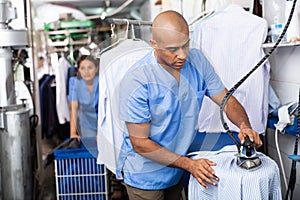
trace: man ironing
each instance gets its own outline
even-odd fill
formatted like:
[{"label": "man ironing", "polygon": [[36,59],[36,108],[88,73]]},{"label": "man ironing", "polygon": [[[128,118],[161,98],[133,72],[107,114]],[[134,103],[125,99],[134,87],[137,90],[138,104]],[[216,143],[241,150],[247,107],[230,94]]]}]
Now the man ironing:
[{"label": "man ironing", "polygon": [[[204,158],[193,160],[185,156],[197,130],[197,119],[204,95],[208,96],[216,103],[220,105],[227,91],[210,63],[201,51],[189,48],[189,31],[187,23],[181,15],[174,11],[167,11],[159,14],[154,20],[152,26],[152,35],[151,44],[154,50],[130,68],[120,85],[120,119],[126,122],[126,127],[124,131],[124,141],[119,158],[117,174],[119,178],[123,176],[130,199],[157,199],[161,200],[168,199],[172,200],[179,199],[183,184],[183,170],[190,172],[204,188],[217,184],[218,178],[211,166],[218,164]],[[262,145],[259,135],[252,129],[244,109],[232,95],[225,106],[225,111],[229,119],[240,128],[239,139],[244,142],[247,135],[257,148]]]}]

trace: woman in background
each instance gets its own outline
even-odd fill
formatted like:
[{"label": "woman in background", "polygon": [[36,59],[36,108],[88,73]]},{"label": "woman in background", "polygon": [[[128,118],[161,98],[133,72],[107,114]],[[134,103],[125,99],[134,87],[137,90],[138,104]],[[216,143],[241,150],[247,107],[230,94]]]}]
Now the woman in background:
[{"label": "woman in background", "polygon": [[97,60],[91,56],[82,55],[77,62],[77,77],[71,77],[69,80],[69,87],[68,98],[70,105],[70,138],[77,138],[79,139],[89,137],[96,137],[97,131],[97,119],[94,102],[96,89],[98,85],[99,81],[98,72],[99,70],[98,65],[99,65]]}]

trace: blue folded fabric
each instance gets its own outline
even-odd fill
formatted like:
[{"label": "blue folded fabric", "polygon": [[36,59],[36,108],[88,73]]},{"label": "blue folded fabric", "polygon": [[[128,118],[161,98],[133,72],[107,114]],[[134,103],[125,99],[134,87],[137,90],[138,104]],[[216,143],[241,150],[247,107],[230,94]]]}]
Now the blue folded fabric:
[{"label": "blue folded fabric", "polygon": [[[228,134],[223,132],[219,133],[211,133],[201,132],[197,132],[197,133],[189,149],[189,152],[202,151],[217,151],[227,145],[235,145],[235,144]],[[238,134],[237,132],[233,132],[233,136],[238,140],[236,141],[240,141],[237,136]]]}]

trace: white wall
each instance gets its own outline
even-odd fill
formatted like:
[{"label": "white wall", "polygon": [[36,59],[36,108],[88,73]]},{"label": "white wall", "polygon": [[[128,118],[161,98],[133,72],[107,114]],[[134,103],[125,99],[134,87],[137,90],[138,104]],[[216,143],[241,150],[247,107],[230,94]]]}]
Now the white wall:
[{"label": "white wall", "polygon": [[278,96],[282,104],[288,103],[292,101],[298,101],[298,95],[300,80],[300,46],[290,46],[286,47],[278,47],[269,59],[271,64],[271,78],[270,82]]}]

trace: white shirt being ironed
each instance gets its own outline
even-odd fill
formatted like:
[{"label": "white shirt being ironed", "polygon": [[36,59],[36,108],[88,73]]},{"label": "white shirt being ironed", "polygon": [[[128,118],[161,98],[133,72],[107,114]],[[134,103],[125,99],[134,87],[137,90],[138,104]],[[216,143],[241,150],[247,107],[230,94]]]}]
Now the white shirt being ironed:
[{"label": "white shirt being ironed", "polygon": [[219,181],[217,182],[217,186],[208,185],[207,189],[200,185],[198,181],[191,175],[189,180],[188,193],[188,200],[221,200],[225,199],[236,200],[281,200],[282,198],[281,193],[279,168],[278,167],[274,160],[263,154],[258,152],[257,154],[262,163],[259,167],[249,170],[241,168],[236,164],[236,156],[237,150],[235,145],[231,145],[223,148],[218,151],[209,151],[193,152],[192,160],[200,157],[204,157],[218,164],[212,168],[215,170],[215,174],[219,177]]}]

